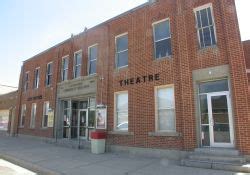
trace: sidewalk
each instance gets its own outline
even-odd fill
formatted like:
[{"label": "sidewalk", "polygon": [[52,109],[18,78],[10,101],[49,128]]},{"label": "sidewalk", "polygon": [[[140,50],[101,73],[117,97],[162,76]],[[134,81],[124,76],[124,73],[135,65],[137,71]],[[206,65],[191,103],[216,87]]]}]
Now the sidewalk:
[{"label": "sidewalk", "polygon": [[37,140],[28,138],[17,138],[2,136],[0,136],[0,158],[6,159],[11,162],[19,165],[36,172],[39,174],[50,174],[89,175],[184,175],[245,175],[247,174],[212,170],[193,168],[178,166],[177,162],[170,161],[166,159],[157,159],[137,157],[130,155],[111,153],[107,153],[100,155],[95,155],[90,153],[90,150],[79,150],[61,147],[60,147]]}]

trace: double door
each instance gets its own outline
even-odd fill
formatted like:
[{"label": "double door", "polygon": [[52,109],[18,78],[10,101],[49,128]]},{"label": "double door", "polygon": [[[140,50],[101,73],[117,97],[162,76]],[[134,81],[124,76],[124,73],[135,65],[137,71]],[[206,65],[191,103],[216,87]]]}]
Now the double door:
[{"label": "double door", "polygon": [[234,134],[233,130],[232,111],[231,102],[229,94],[229,92],[211,92],[213,93],[208,93],[204,96],[201,99],[201,127],[202,133],[201,132],[202,141],[202,145],[204,146],[219,147],[233,147],[234,145]]}]

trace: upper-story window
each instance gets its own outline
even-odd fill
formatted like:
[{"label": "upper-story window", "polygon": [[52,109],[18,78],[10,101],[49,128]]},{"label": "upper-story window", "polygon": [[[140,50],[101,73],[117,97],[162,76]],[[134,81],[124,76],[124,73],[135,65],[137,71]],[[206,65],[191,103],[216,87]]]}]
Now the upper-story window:
[{"label": "upper-story window", "polygon": [[63,57],[62,60],[61,77],[61,80],[64,81],[68,79],[68,69],[69,57],[67,56],[65,57]]},{"label": "upper-story window", "polygon": [[39,85],[40,73],[40,68],[36,68],[34,72],[34,88],[37,89]]},{"label": "upper-story window", "polygon": [[196,25],[200,48],[203,48],[211,46],[216,45],[216,36],[214,20],[212,8],[212,4],[207,4],[207,5],[196,8],[194,10],[196,18]]},{"label": "upper-story window", "polygon": [[82,53],[83,52],[79,51],[75,53],[74,56],[74,78],[77,78],[81,76],[81,71],[82,57]]},{"label": "upper-story window", "polygon": [[53,68],[52,67],[53,63],[51,62],[47,64],[46,77],[46,86],[50,86],[52,83],[52,74]]},{"label": "upper-story window", "polygon": [[26,72],[24,76],[24,88],[23,86],[25,92],[26,91],[28,90],[29,82],[29,72]]},{"label": "upper-story window", "polygon": [[127,34],[123,34],[116,37],[116,68],[120,68],[128,66],[128,34],[126,33]]},{"label": "upper-story window", "polygon": [[166,20],[159,21],[155,23],[153,23],[154,39],[154,45],[155,59],[157,59],[165,57],[172,55],[171,40],[170,24],[170,20],[168,19],[164,19]]},{"label": "upper-story window", "polygon": [[96,67],[97,61],[98,49],[97,45],[96,45],[89,47],[89,64],[88,62],[89,67],[88,74],[91,75],[96,73]]}]

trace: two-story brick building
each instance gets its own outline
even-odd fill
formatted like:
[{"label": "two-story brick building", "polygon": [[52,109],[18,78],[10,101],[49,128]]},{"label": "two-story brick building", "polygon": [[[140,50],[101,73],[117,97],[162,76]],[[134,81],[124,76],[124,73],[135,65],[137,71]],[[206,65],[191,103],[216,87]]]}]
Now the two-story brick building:
[{"label": "two-story brick building", "polygon": [[[16,132],[22,134],[61,139],[88,139],[90,131],[97,127],[108,130],[108,144],[129,147],[154,148],[170,150],[189,151],[202,147],[212,147],[233,148],[246,155],[250,155],[250,138],[247,133],[250,133],[250,117],[248,111],[248,86],[245,62],[238,24],[234,0],[160,0],[156,1],[150,1],[72,37],[25,61],[23,65],[20,77],[17,111]],[[107,108],[107,120],[99,120],[99,115],[104,115]],[[99,109],[103,109],[101,114],[95,111]]]}]

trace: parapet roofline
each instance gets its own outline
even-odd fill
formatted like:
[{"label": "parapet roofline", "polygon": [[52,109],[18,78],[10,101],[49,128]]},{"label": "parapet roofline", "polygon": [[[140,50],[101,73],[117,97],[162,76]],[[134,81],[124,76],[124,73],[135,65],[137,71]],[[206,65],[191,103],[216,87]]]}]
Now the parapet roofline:
[{"label": "parapet roofline", "polygon": [[72,36],[69,38],[49,48],[35,55],[30,58],[23,61],[23,63],[24,63],[36,58],[37,57],[51,50],[52,49],[57,47],[65,43],[71,39],[79,36],[102,25],[106,24],[114,20],[124,16],[135,11],[144,7],[153,3],[153,2],[148,1],[140,5],[125,12],[121,13],[121,14],[107,20],[90,28],[85,31],[81,32],[80,33],[75,35],[72,38]]}]

